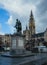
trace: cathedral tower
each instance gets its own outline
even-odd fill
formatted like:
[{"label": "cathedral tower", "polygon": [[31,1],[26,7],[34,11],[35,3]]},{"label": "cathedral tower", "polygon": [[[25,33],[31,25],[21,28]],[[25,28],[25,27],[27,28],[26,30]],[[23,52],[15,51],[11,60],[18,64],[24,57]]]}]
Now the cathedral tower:
[{"label": "cathedral tower", "polygon": [[32,11],[31,12],[31,13],[29,21],[29,25],[30,37],[35,34],[35,23]]}]

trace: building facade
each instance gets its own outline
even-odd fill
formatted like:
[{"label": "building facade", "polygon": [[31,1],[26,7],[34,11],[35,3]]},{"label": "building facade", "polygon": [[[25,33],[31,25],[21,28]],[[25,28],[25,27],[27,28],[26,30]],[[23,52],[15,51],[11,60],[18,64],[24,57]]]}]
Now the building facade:
[{"label": "building facade", "polygon": [[5,34],[3,38],[4,46],[9,47],[10,47],[11,43],[11,35],[9,34]]},{"label": "building facade", "polygon": [[[23,31],[24,36],[25,34],[25,39],[28,44],[28,40],[30,44],[31,42],[31,45],[36,46],[41,46],[45,45],[45,42],[47,46],[47,28],[46,31],[40,33],[36,33],[35,30],[35,23],[32,11],[31,12],[29,22],[29,30],[26,25],[26,30]],[[43,43],[44,43],[44,44],[43,45]]]}]

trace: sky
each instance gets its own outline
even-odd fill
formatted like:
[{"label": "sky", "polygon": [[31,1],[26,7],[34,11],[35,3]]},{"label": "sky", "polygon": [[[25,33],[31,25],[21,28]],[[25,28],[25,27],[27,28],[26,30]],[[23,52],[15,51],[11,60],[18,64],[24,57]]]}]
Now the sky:
[{"label": "sky", "polygon": [[29,26],[29,20],[31,12],[32,9],[32,11],[34,16],[36,31],[36,33],[40,33],[45,31],[47,27],[47,0],[0,0],[0,34],[13,34],[15,30],[14,27],[14,26],[16,22],[17,17],[21,22],[22,24],[22,31],[26,29],[26,25]]}]

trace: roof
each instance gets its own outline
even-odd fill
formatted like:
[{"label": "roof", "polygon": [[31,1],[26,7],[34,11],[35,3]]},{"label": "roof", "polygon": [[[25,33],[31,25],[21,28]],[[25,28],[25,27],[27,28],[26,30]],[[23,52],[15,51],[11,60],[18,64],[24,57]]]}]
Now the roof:
[{"label": "roof", "polygon": [[16,33],[15,32],[12,36],[11,34],[12,37],[16,36],[25,37],[25,35]]},{"label": "roof", "polygon": [[31,36],[33,37],[40,37],[44,36],[44,32],[40,33],[38,33]]}]

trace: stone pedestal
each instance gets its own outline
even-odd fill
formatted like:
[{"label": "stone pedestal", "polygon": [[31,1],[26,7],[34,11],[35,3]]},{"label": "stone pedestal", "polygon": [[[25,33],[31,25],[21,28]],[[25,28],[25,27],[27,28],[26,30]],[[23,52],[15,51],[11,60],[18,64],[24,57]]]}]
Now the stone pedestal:
[{"label": "stone pedestal", "polygon": [[24,36],[19,34],[15,34],[11,36],[11,53],[18,54],[24,54],[25,50],[24,45],[25,41],[24,43],[25,39]]}]

